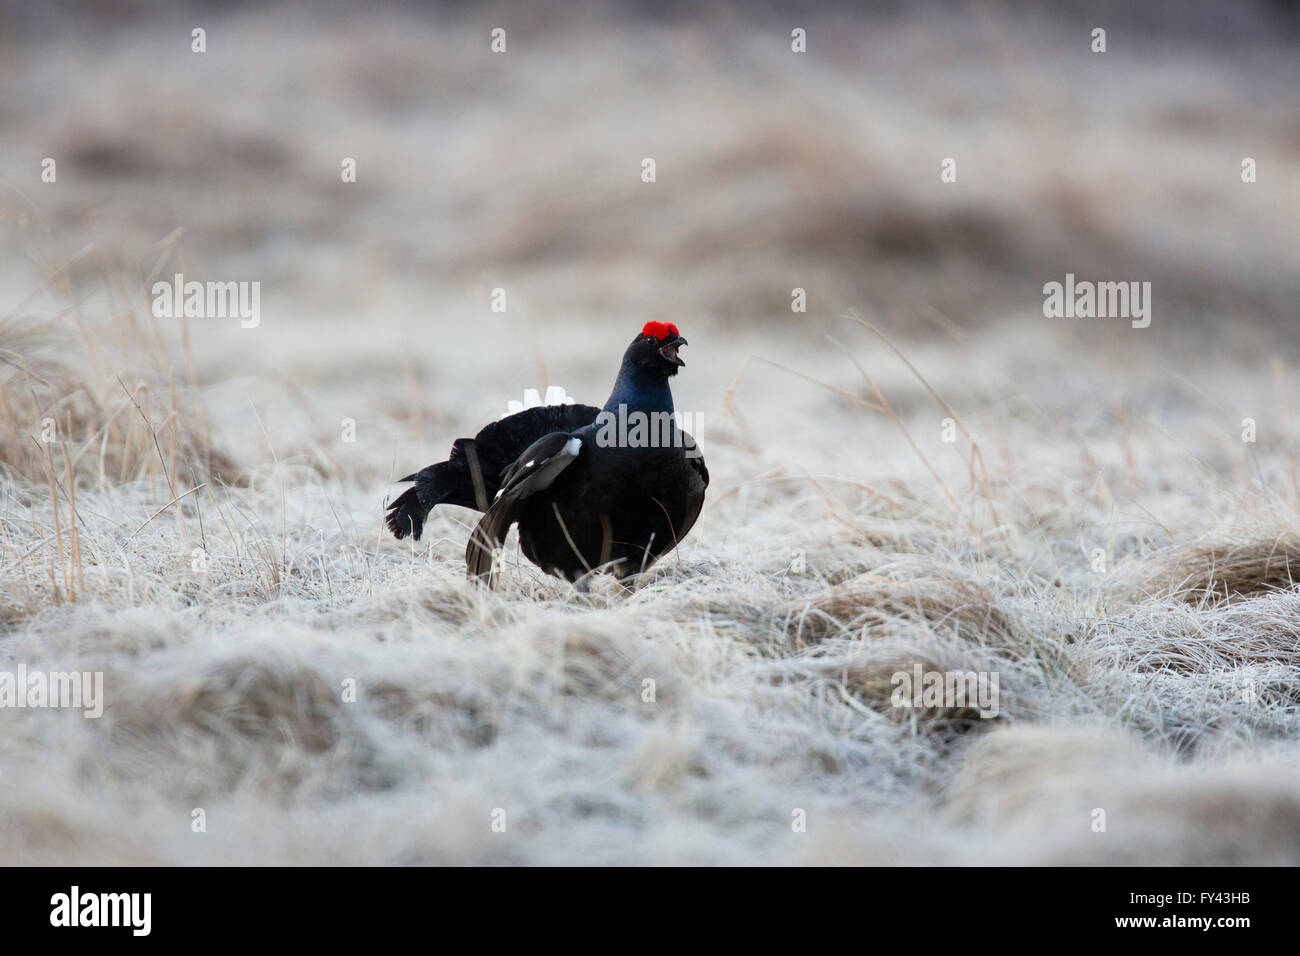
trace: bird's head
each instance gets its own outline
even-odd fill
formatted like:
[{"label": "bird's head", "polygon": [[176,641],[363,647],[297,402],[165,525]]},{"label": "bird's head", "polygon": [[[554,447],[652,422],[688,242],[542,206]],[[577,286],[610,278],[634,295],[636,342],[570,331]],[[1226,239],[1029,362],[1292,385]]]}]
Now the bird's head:
[{"label": "bird's head", "polygon": [[665,378],[676,374],[678,368],[684,366],[685,362],[678,354],[678,348],[688,344],[686,339],[680,335],[676,326],[670,323],[652,321],[647,323],[629,347],[624,360],[631,360],[639,368]]}]

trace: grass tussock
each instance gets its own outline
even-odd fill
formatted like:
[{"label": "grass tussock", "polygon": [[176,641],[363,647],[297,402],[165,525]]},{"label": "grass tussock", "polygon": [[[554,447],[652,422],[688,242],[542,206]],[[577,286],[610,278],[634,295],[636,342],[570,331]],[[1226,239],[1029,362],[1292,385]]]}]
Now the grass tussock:
[{"label": "grass tussock", "polygon": [[1239,601],[1280,591],[1293,591],[1300,582],[1300,536],[1288,528],[1275,535],[1244,534],[1175,546],[1148,560],[1144,569],[1146,586],[1150,591],[1192,604]]},{"label": "grass tussock", "polygon": [[794,619],[794,640],[800,645],[838,634],[859,635],[867,641],[894,620],[917,623],[974,644],[993,643],[1004,647],[1017,645],[1016,625],[1008,611],[998,605],[992,594],[959,567],[916,558],[903,558],[883,563],[874,571],[859,575],[842,584],[834,585],[801,605]]}]

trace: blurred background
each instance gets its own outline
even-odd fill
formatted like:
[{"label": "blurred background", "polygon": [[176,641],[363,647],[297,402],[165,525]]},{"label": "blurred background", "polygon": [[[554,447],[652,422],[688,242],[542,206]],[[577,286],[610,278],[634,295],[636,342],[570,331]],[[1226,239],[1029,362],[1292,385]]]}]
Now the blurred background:
[{"label": "blurred background", "polygon": [[[1115,387],[1137,390],[1153,370],[1293,360],[1300,267],[1300,13],[1295,3],[990,3],[774,4],[245,4],[118,2],[5,4],[0,19],[0,302],[9,317],[139,312],[146,280],[183,271],[189,279],[261,281],[263,322],[253,331],[228,320],[164,321],[152,336],[181,368],[182,334],[192,338],[193,384],[207,396],[224,443],[251,454],[261,441],[245,399],[259,399],[287,434],[323,441],[349,416],[388,440],[442,444],[527,388],[559,384],[588,402],[602,399],[623,346],[646,319],[674,320],[693,343],[677,404],[712,411],[750,353],[795,363],[824,382],[860,390],[861,378],[824,334],[862,343],[838,316],[853,308],[908,349],[938,348],[950,389],[987,401],[1015,389],[1076,404],[1107,390],[1091,372],[1122,366]],[[1120,320],[1044,319],[1042,286],[1070,272],[1082,279],[1152,282],[1153,324],[1141,331]],[[43,158],[57,160],[57,183],[40,181]],[[940,162],[955,158],[957,182],[940,182]],[[507,290],[507,312],[490,310],[492,288]],[[492,53],[490,30],[506,29],[506,53]],[[806,30],[807,53],[791,52],[793,28]],[[807,313],[791,312],[793,288],[806,290]],[[1242,183],[1243,158],[1256,160],[1258,182]],[[1096,26],[1106,29],[1106,53],[1090,52]],[[641,181],[643,158],[657,161],[656,183]],[[193,28],[206,31],[206,53],[191,52]],[[343,159],[356,159],[356,183],[341,181]]]}]

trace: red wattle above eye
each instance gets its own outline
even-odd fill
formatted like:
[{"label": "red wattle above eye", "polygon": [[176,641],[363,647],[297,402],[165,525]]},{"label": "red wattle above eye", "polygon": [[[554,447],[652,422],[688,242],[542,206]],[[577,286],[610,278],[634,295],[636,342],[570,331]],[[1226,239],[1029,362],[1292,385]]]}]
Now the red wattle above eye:
[{"label": "red wattle above eye", "polygon": [[678,329],[674,324],[656,321],[646,322],[641,334],[661,341],[670,335],[675,336],[680,336]]}]

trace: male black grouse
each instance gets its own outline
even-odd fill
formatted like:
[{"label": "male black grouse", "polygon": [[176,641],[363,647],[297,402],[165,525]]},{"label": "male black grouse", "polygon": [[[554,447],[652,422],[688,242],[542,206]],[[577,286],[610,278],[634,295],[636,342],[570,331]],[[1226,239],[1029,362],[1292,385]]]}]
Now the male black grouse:
[{"label": "male black grouse", "polygon": [[415,482],[388,508],[387,525],[398,539],[410,534],[419,540],[427,513],[437,504],[454,504],[486,512],[470,538],[466,553],[467,576],[494,583],[493,554],[517,522],[522,553],[545,571],[574,581],[597,569],[610,570],[620,579],[643,571],[684,538],[700,515],[709,476],[693,437],[676,426],[669,380],[684,363],[677,350],[687,343],[672,323],[649,322],[626,350],[613,390],[602,410],[585,404],[532,407],[486,426],[472,439],[456,439],[449,457],[401,480]]}]

